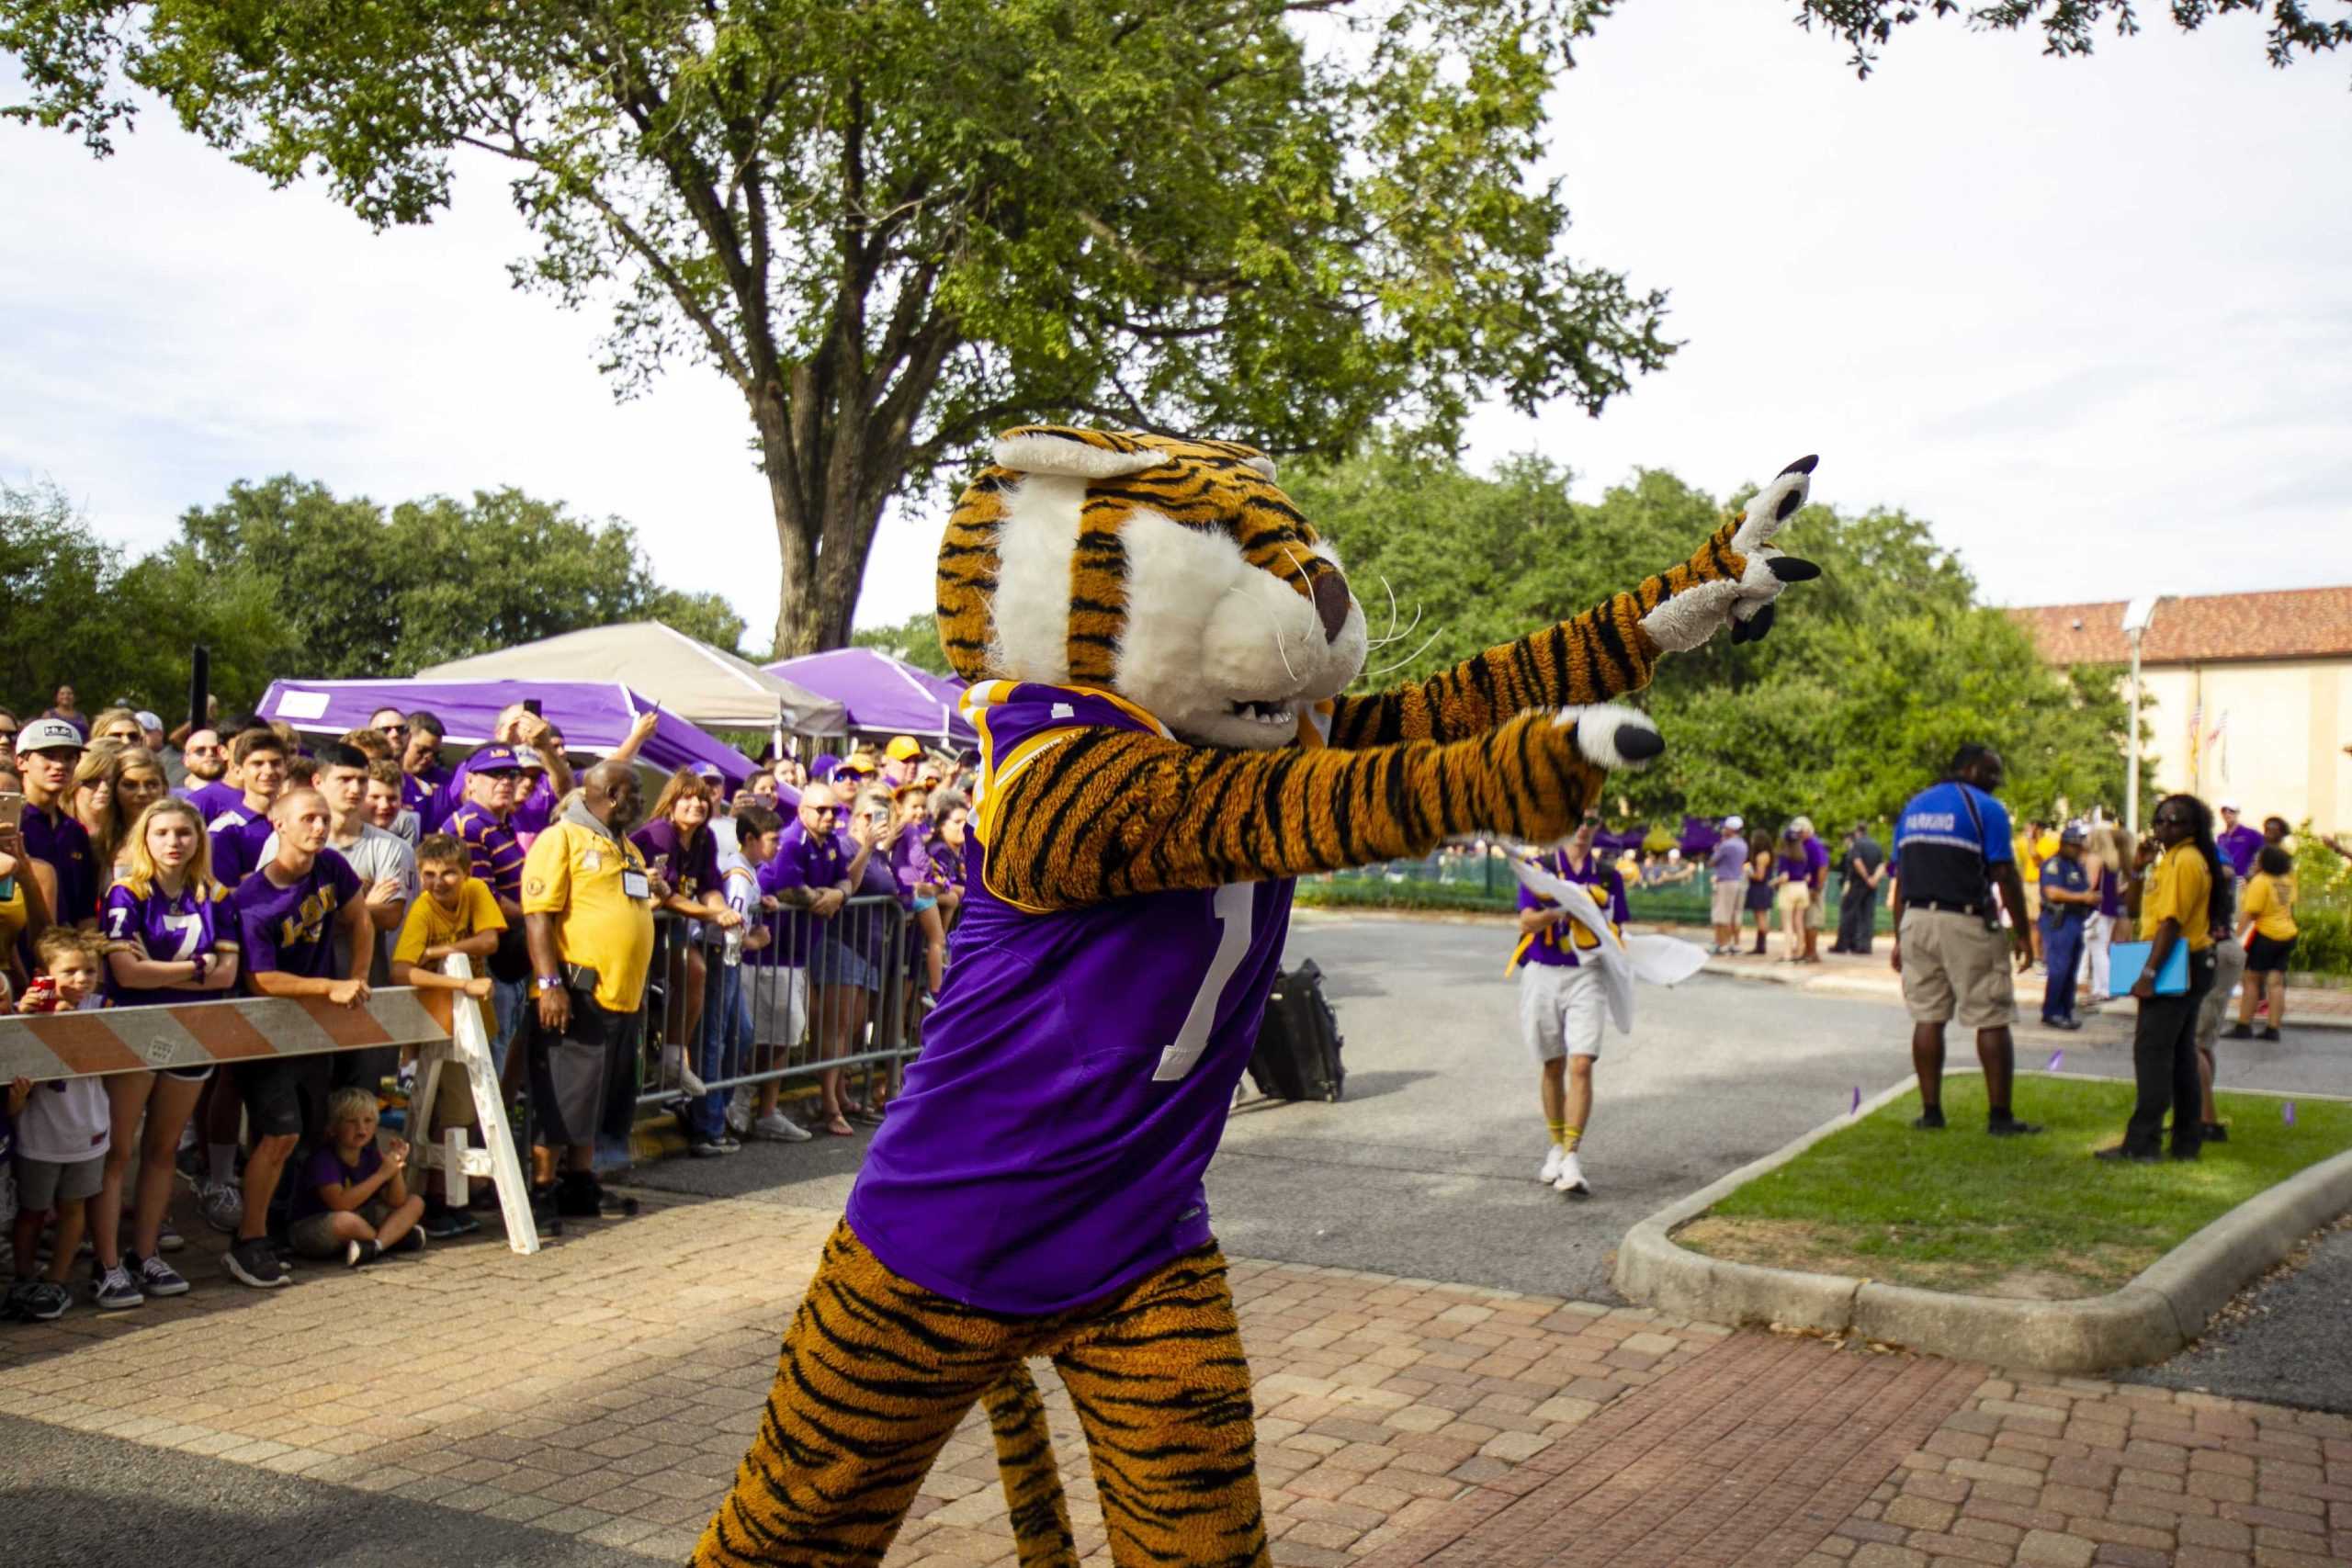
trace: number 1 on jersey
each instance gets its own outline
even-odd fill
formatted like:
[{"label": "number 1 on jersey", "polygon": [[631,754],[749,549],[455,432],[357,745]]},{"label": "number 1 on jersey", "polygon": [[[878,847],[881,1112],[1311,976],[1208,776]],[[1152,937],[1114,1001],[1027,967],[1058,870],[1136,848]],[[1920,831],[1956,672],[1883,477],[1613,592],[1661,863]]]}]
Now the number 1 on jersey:
[{"label": "number 1 on jersey", "polygon": [[1153,1081],[1171,1081],[1184,1077],[1206,1048],[1221,995],[1250,946],[1254,914],[1254,887],[1250,883],[1221,886],[1213,897],[1212,912],[1219,926],[1219,942],[1174,1043],[1165,1047]]}]

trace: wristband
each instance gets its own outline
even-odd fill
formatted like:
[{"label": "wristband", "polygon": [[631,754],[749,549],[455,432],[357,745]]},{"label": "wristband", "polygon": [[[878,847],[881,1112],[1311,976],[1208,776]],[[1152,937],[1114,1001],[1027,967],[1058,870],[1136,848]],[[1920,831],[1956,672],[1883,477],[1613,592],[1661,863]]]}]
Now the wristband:
[{"label": "wristband", "polygon": [[542,976],[537,979],[542,990],[560,990],[564,987],[560,976]]},{"label": "wristband", "polygon": [[209,955],[198,954],[191,960],[193,970],[191,979],[193,983],[201,986],[206,976],[209,966]]}]

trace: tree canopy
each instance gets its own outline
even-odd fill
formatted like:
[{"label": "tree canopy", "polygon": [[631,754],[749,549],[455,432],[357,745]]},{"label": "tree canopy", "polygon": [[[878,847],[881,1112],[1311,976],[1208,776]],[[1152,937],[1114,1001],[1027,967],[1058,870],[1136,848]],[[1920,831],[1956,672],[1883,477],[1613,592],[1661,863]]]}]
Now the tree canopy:
[{"label": "tree canopy", "polygon": [[[2124,710],[2112,670],[2052,671],[2008,616],[1978,602],[1973,580],[1921,522],[1897,511],[1845,514],[1818,504],[1797,514],[1783,539],[1791,551],[1823,566],[1824,577],[1792,589],[1768,640],[1743,646],[1720,637],[1696,652],[1668,657],[1642,703],[1658,721],[1669,749],[1653,768],[1618,780],[1626,810],[1647,817],[1737,812],[1770,822],[1804,811],[1819,824],[1886,817],[1938,773],[1961,741],[1988,740],[2009,764],[2008,799],[2025,808],[2120,803]],[[1575,614],[1690,554],[1729,508],[1665,472],[1646,471],[1589,505],[1571,499],[1567,471],[1534,457],[1513,458],[1487,478],[1379,448],[1350,461],[1285,476],[1285,488],[1342,552],[1351,581],[1382,638],[1363,685],[1384,688],[1436,671],[1476,651]],[[1394,629],[1383,579],[1397,596]]]},{"label": "tree canopy", "polygon": [[[1991,0],[1974,6],[1952,0],[1801,0],[1797,19],[1809,29],[1817,27],[1845,40],[1853,49],[1852,62],[1867,77],[1877,57],[1902,28],[1924,18],[1958,19],[1982,30],[2040,30],[2046,53],[2064,57],[2091,54],[2102,28],[2126,38],[2139,31],[2140,6],[2133,0]],[[2210,18],[2243,13],[2267,21],[2265,51],[2273,65],[2287,66],[2300,55],[2315,54],[2352,44],[2352,18],[2325,19],[2314,14],[2327,0],[2173,0],[2165,8],[2182,31],[2196,31]]]},{"label": "tree canopy", "polygon": [[467,502],[435,496],[385,510],[365,498],[339,499],[320,483],[281,476],[258,483],[237,482],[221,502],[185,513],[179,540],[127,564],[119,550],[96,539],[67,497],[52,486],[0,490],[0,577],[12,590],[11,613],[0,621],[0,696],[44,707],[59,682],[76,684],[88,706],[127,694],[174,718],[186,705],[188,646],[209,647],[214,690],[226,706],[251,705],[275,676],[377,677],[583,627],[639,619],[658,619],[721,648],[735,649],[744,625],[718,594],[687,594],[658,585],[627,522],[588,523],[513,489],[477,492]]},{"label": "tree canopy", "polygon": [[9,113],[74,132],[102,154],[151,91],[189,128],[279,186],[308,176],[371,224],[427,222],[447,201],[460,154],[503,165],[539,247],[512,268],[517,284],[613,311],[604,364],[626,396],[680,357],[717,367],[743,395],[781,548],[781,651],[842,643],[885,502],[1008,423],[1057,417],[1235,436],[1286,453],[1344,453],[1378,422],[1408,423],[1444,446],[1474,403],[1498,397],[1525,411],[1563,399],[1592,411],[1667,356],[1662,298],[1566,254],[1567,209],[1557,184],[1533,180],[1554,77],[1603,5],[1572,0],[576,0],[469,7],[399,0],[350,8],[271,0],[0,0],[0,36],[30,91]]}]

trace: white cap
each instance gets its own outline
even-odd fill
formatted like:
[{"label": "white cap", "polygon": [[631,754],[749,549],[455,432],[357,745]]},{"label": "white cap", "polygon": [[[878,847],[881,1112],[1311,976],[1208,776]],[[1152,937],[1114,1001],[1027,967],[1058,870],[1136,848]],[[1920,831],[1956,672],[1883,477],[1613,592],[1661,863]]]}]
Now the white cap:
[{"label": "white cap", "polygon": [[148,710],[139,710],[134,716],[143,729],[159,731],[164,728],[163,721],[159,716]]},{"label": "white cap", "polygon": [[1724,818],[1722,826],[1724,829],[1730,831],[1736,831],[1744,828],[1744,819],[1736,814]]},{"label": "white cap", "polygon": [[[2218,810],[2236,812],[2241,809],[2235,801],[2225,800],[2219,803]],[[20,740],[19,749],[23,749]]]},{"label": "white cap", "polygon": [[86,742],[82,733],[67,721],[57,718],[40,718],[22,725],[17,739],[16,750],[21,755],[50,750],[71,749],[77,750],[86,750]]}]

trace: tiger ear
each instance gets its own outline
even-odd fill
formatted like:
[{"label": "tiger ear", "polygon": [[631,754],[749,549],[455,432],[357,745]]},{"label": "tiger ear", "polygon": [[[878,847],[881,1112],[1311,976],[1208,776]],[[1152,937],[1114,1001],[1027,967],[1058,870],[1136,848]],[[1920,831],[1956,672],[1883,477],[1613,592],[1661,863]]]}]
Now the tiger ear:
[{"label": "tiger ear", "polygon": [[1013,428],[1000,434],[992,447],[995,464],[1019,473],[1065,476],[1091,479],[1116,478],[1143,471],[1171,460],[1170,455],[1146,445],[1144,438],[1133,434],[1057,426],[1038,425]]}]

